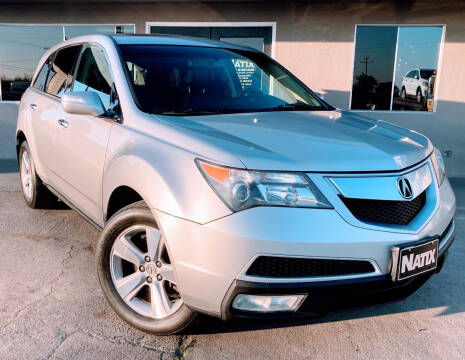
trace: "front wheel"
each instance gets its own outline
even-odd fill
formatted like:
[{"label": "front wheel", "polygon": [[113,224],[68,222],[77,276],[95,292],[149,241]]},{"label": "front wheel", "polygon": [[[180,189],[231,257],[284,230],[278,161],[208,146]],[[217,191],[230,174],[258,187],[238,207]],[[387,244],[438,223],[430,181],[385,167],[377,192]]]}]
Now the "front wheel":
[{"label": "front wheel", "polygon": [[194,319],[196,314],[185,305],[178,290],[178,284],[165,239],[158,227],[151,212],[144,202],[140,201],[124,208],[115,214],[106,225],[98,241],[96,255],[98,276],[104,295],[117,314],[124,320],[133,326],[145,331],[162,335],[177,333],[189,326]]},{"label": "front wheel", "polygon": [[418,90],[417,88],[416,99],[418,104],[422,104],[423,102],[423,98],[422,93],[420,87]]}]

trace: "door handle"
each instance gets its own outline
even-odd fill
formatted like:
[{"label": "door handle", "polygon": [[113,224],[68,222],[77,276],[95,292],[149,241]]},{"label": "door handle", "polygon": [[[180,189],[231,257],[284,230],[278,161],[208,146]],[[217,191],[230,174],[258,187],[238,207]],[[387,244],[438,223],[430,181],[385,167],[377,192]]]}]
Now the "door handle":
[{"label": "door handle", "polygon": [[31,109],[35,110],[36,109],[39,107],[37,105],[32,103],[33,104],[30,104]]},{"label": "door handle", "polygon": [[63,119],[59,119],[58,122],[59,125],[64,128],[68,128],[69,126],[69,125],[68,121],[67,121]]}]

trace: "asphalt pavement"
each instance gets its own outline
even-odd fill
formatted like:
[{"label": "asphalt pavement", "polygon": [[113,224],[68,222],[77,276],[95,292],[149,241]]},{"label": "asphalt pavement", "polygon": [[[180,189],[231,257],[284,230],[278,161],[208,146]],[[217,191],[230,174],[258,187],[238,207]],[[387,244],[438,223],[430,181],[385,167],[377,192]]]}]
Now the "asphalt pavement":
[{"label": "asphalt pavement", "polygon": [[6,171],[14,171],[14,164],[4,165],[0,175],[0,359],[236,359],[279,359],[301,358],[324,359],[463,359],[465,351],[465,273],[464,269],[465,237],[465,180],[453,181],[459,206],[456,218],[457,235],[444,268],[418,291],[407,299],[390,303],[340,310],[321,317],[295,321],[264,322],[260,321],[227,323],[211,318],[202,318],[195,327],[183,336],[153,336],[132,328],[117,317],[106,302],[98,284],[94,263],[94,245],[99,233],[73,210],[32,210],[25,205],[19,186],[18,174]]}]

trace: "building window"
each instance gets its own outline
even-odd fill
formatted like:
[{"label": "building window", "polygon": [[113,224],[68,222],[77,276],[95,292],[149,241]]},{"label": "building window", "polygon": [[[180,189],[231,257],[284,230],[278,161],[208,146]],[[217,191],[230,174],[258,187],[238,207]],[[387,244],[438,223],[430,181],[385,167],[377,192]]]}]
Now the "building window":
[{"label": "building window", "polygon": [[352,110],[434,111],[435,105],[435,81],[437,74],[441,44],[443,36],[443,26],[356,26],[352,93],[350,106]]},{"label": "building window", "polygon": [[54,45],[66,39],[82,35],[95,34],[134,33],[134,25],[115,25],[0,25],[0,101],[18,101],[23,93],[29,86],[37,65],[44,53]]}]

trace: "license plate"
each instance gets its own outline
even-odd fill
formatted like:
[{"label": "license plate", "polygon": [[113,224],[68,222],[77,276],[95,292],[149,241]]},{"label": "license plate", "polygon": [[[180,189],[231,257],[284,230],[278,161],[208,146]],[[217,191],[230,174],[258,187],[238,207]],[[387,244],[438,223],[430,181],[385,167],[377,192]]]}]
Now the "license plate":
[{"label": "license plate", "polygon": [[404,280],[437,268],[439,239],[434,239],[434,240],[417,245],[413,245],[404,247],[396,247],[392,248],[392,259],[393,263],[391,275],[393,281],[397,281]]}]

